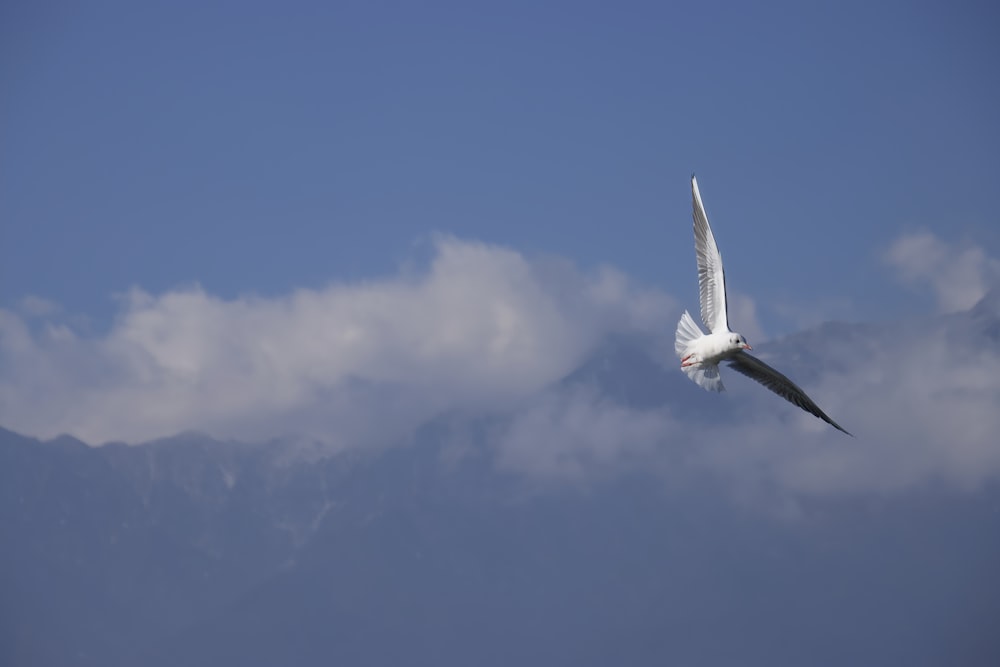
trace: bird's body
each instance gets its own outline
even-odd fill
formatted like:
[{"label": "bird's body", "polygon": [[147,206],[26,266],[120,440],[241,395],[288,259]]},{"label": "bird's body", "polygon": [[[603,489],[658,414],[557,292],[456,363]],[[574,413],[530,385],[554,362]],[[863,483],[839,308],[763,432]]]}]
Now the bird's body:
[{"label": "bird's body", "polygon": [[694,232],[699,279],[699,290],[702,321],[711,333],[704,334],[686,310],[678,323],[675,342],[675,352],[681,360],[681,369],[698,385],[709,391],[724,391],[718,364],[725,360],[731,368],[760,383],[768,389],[845,433],[850,434],[831,419],[796,385],[785,376],[745,351],[752,349],[743,336],[730,330],[728,320],[725,275],[721,257],[704,208],[696,178],[692,176],[692,189]]},{"label": "bird's body", "polygon": [[686,368],[698,364],[717,364],[736,355],[740,350],[744,349],[741,343],[737,342],[731,332],[715,333],[704,335],[690,343],[686,348],[682,366]]}]

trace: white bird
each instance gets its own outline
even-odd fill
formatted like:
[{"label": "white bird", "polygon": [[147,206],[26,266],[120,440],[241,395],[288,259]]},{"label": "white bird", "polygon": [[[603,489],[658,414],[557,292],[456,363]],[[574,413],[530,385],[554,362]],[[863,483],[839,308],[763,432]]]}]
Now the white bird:
[{"label": "white bird", "polygon": [[675,352],[681,360],[681,368],[693,382],[710,391],[725,391],[719,372],[719,363],[724,360],[736,371],[758,382],[771,391],[847,434],[852,435],[826,415],[797,385],[784,375],[745,351],[751,349],[744,336],[729,330],[725,277],[722,259],[706,214],[696,179],[692,175],[693,222],[699,279],[701,319],[711,333],[705,335],[687,311],[682,315],[676,331]]}]

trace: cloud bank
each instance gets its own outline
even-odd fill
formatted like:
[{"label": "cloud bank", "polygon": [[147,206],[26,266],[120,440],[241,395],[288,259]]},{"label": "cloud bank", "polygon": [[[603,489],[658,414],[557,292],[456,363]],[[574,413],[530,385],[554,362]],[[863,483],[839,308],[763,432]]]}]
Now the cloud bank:
[{"label": "cloud bank", "polygon": [[153,296],[135,288],[123,300],[121,312],[109,333],[98,339],[82,339],[66,326],[45,324],[34,330],[14,313],[0,313],[0,351],[4,379],[0,385],[0,424],[45,438],[66,432],[96,443],[114,439],[137,442],[195,428],[223,437],[258,439],[290,433],[309,435],[339,446],[391,438],[442,411],[499,409],[550,384],[573,369],[602,337],[615,330],[663,330],[673,307],[666,295],[636,289],[622,274],[606,267],[589,275],[558,259],[530,260],[508,249],[443,237],[436,239],[434,256],[428,268],[362,284],[336,284],[320,290],[300,290],[282,298],[219,299],[196,287]]},{"label": "cloud bank", "polygon": [[[337,284],[275,298],[220,299],[194,287],[153,296],[136,289],[123,298],[120,314],[106,335],[87,338],[45,316],[58,308],[35,308],[29,318],[0,310],[0,425],[44,438],[67,432],[94,443],[117,439],[136,443],[194,428],[221,437],[256,441],[291,434],[318,439],[334,449],[406,443],[428,420],[447,419],[473,435],[471,446],[490,448],[498,468],[543,479],[575,481],[603,478],[627,470],[656,470],[667,479],[721,478],[736,495],[796,497],[895,491],[934,480],[967,490],[1000,478],[1000,307],[998,290],[972,310],[930,317],[916,326],[827,324],[759,347],[760,356],[794,378],[830,415],[858,436],[850,439],[737,374],[723,371],[729,392],[718,397],[701,391],[678,373],[670,353],[679,308],[669,296],[635,286],[624,274],[608,268],[587,272],[557,258],[530,259],[510,249],[441,237],[427,266],[362,284]],[[903,278],[929,281],[944,310],[960,309],[989,290],[997,262],[978,248],[954,246],[925,235],[900,238],[887,253]],[[599,358],[594,351],[613,334],[647,340],[642,362]],[[950,273],[919,269],[918,257],[965,269]],[[602,380],[568,381],[576,371],[589,365]],[[755,302],[744,300],[745,317],[753,317]]]},{"label": "cloud bank", "polygon": [[982,248],[970,245],[961,246],[949,244],[928,232],[903,235],[893,243],[885,255],[886,262],[897,271],[902,282],[912,286],[929,285],[933,291],[939,308],[943,312],[952,312],[972,308],[1000,278],[1000,260],[988,256]]}]

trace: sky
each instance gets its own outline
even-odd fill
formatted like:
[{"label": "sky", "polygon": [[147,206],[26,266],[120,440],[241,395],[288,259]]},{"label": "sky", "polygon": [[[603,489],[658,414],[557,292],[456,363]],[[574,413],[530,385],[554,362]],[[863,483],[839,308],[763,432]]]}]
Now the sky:
[{"label": "sky", "polygon": [[[600,397],[549,391],[609,334],[662,335],[669,351],[680,310],[698,311],[688,178],[695,172],[726,264],[733,325],[756,345],[833,321],[888,325],[970,309],[1000,281],[1000,89],[995,74],[1000,13],[986,3],[768,3],[753,7],[724,3],[291,3],[45,3],[9,2],[0,13],[0,424],[41,438],[68,432],[92,442],[147,440],[195,427],[224,439],[296,431],[346,444],[397,439],[436,414],[504,410],[518,414],[504,441],[508,464],[568,475],[559,442],[606,461],[600,433],[624,442],[615,455],[687,426],[678,412],[623,412]],[[927,419],[899,431],[869,407],[901,379],[893,375],[892,336],[883,336],[874,355],[884,366],[859,365],[849,351],[823,360],[851,368],[807,387],[837,422],[886,438],[873,488],[947,475],[964,485],[983,480],[969,466],[1000,473],[987,433],[999,388],[982,366],[948,357],[947,341],[907,338],[907,345],[933,352],[934,364],[900,373],[910,384],[894,398],[899,415],[938,405],[936,395],[918,390],[931,371],[956,370],[954,392],[980,392],[951,406],[950,421]],[[793,489],[843,489],[872,464],[870,454],[791,455],[783,446],[720,454],[722,468],[753,456]],[[931,448],[897,479],[892,448],[919,435]],[[935,425],[964,424],[964,460],[949,458]],[[790,415],[761,389],[773,415],[750,440],[769,443]],[[526,465],[519,456],[541,432],[557,447]],[[796,414],[795,434],[842,437]]]}]

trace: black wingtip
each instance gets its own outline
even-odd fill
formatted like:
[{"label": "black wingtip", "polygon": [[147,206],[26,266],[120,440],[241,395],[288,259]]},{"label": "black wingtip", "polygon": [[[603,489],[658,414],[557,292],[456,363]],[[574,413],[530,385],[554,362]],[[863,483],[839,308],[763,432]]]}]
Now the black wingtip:
[{"label": "black wingtip", "polygon": [[838,430],[853,438],[855,437],[854,435],[836,423],[831,420],[827,420],[829,424]]}]

